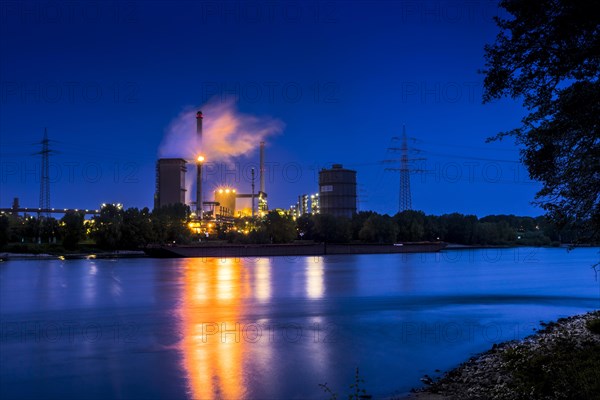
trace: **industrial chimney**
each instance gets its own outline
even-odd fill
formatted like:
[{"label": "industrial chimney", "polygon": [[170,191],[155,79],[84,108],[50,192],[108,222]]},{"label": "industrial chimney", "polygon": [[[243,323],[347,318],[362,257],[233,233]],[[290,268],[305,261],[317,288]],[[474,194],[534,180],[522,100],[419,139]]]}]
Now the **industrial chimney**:
[{"label": "industrial chimney", "polygon": [[260,178],[260,192],[265,193],[265,180],[264,173],[265,175],[264,160],[264,154],[265,142],[261,140],[260,145],[260,164],[259,168]]},{"label": "industrial chimney", "polygon": [[197,124],[196,125],[196,130],[198,137],[198,149],[200,152],[196,160],[197,170],[196,195],[196,213],[199,219],[203,219],[203,207],[202,184],[202,164],[204,161],[204,157],[201,153],[202,149],[202,129],[203,115],[201,111],[198,111],[196,115]]},{"label": "industrial chimney", "polygon": [[196,115],[197,124],[196,125],[196,130],[198,137],[199,141],[199,145],[201,148],[202,140],[202,129],[203,115],[201,111],[198,111]]}]

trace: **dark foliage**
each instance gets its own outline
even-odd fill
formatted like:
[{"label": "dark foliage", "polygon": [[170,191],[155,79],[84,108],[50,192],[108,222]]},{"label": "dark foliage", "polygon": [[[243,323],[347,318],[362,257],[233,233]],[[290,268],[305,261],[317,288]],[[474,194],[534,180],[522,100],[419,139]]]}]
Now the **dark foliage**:
[{"label": "dark foliage", "polygon": [[265,217],[264,222],[263,222],[265,231],[271,243],[287,243],[292,242],[297,236],[296,225],[291,216],[285,214],[281,214],[276,211],[270,211]]},{"label": "dark foliage", "polygon": [[10,235],[10,222],[8,216],[4,215],[0,215],[0,248],[2,248],[8,244],[9,243]]},{"label": "dark foliage", "polygon": [[499,5],[511,15],[510,19],[495,18],[501,30],[494,44],[485,47],[486,58],[484,102],[488,102],[501,97],[521,98],[529,113],[523,119],[520,127],[498,134],[497,140],[507,135],[515,137],[518,144],[523,145],[522,158],[532,178],[544,184],[535,199],[547,212],[552,221],[560,228],[569,225],[576,231],[578,241],[599,239],[600,231],[600,82],[600,15],[595,2],[584,0],[502,0]]},{"label": "dark foliage", "polygon": [[80,212],[69,211],[61,219],[63,234],[63,238],[62,243],[65,249],[70,250],[76,250],[80,241],[85,237],[84,220],[84,214]]},{"label": "dark foliage", "polygon": [[318,214],[314,216],[314,225],[313,236],[315,240],[319,242],[336,243],[344,243],[349,242],[352,236],[350,220],[346,218],[333,216],[328,214]]}]

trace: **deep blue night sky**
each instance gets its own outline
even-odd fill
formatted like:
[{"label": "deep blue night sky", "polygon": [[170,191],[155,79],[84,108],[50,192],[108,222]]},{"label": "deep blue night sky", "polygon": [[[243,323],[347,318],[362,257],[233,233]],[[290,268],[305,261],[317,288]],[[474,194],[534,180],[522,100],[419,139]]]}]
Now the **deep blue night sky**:
[{"label": "deep blue night sky", "polygon": [[[51,203],[53,207],[96,208],[103,202],[121,202],[126,207],[152,207],[155,179],[154,166],[167,126],[187,107],[238,97],[237,107],[241,113],[274,118],[286,124],[282,133],[268,140],[267,159],[274,175],[267,185],[270,207],[289,207],[299,194],[317,192],[316,170],[333,162],[358,170],[360,209],[393,214],[398,210],[398,174],[384,169],[394,165],[381,162],[400,156],[387,150],[405,125],[415,157],[414,167],[426,171],[412,176],[413,207],[435,215],[455,211],[480,215],[507,213],[538,216],[542,211],[530,204],[540,185],[530,182],[512,141],[485,144],[485,138],[516,126],[524,112],[521,105],[509,100],[481,105],[483,46],[494,41],[497,29],[491,17],[500,13],[494,1],[473,1],[308,3],[302,2],[122,2],[67,3],[3,2],[0,17],[0,102],[0,207],[9,207],[13,197],[19,197],[22,206],[38,207],[40,156],[34,156],[46,126],[53,142]],[[225,178],[242,191],[250,191],[248,181],[234,171]],[[239,170],[258,161],[258,150],[238,160]],[[222,179],[213,175],[211,185],[216,186]]]}]

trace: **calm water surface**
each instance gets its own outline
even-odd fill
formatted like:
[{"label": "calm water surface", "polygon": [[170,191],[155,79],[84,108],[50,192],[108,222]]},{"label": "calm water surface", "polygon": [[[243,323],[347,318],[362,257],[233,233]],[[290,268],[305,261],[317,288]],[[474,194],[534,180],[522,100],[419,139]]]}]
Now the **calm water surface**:
[{"label": "calm water surface", "polygon": [[47,399],[150,399],[154,398],[185,399],[282,399],[329,398],[317,385],[323,382],[344,398],[358,366],[368,391],[377,397],[399,395],[420,384],[419,377],[456,366],[471,355],[488,349],[493,343],[528,336],[542,322],[600,307],[600,286],[591,265],[599,260],[599,249],[520,249],[446,251],[438,254],[378,255],[236,259],[143,259],[4,262],[0,266],[0,397]]}]

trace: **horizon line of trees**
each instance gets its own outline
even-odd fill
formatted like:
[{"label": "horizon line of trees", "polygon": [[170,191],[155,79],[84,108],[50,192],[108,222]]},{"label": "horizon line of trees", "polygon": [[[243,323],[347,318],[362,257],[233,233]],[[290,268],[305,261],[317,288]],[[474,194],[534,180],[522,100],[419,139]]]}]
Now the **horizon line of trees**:
[{"label": "horizon line of trees", "polygon": [[236,219],[233,225],[217,225],[212,236],[195,233],[189,227],[191,212],[188,206],[177,204],[152,210],[133,208],[123,209],[119,206],[107,205],[102,208],[100,214],[86,221],[82,212],[68,212],[60,219],[13,216],[5,214],[0,217],[0,248],[13,251],[28,250],[28,244],[51,243],[69,250],[76,250],[84,246],[110,250],[130,250],[139,249],[149,244],[163,244],[170,243],[187,244],[210,240],[218,240],[230,243],[290,243],[296,241],[307,241],[337,243],[361,242],[366,243],[382,243],[437,241],[468,245],[559,245],[563,243],[577,243],[585,225],[572,223],[560,229],[545,217],[526,217],[511,215],[491,215],[484,217],[454,213],[439,215],[426,215],[423,211],[407,210],[391,216],[370,211],[359,212],[351,218],[337,217],[327,214],[305,214],[294,220],[290,215],[271,210],[263,219],[242,218]]}]

